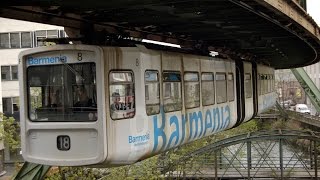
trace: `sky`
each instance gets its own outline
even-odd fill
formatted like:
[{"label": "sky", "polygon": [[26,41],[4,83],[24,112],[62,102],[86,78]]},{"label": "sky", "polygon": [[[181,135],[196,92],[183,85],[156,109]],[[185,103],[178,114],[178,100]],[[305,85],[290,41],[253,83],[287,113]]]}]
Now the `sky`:
[{"label": "sky", "polygon": [[320,0],[307,0],[307,11],[317,23],[319,27],[320,25]]}]

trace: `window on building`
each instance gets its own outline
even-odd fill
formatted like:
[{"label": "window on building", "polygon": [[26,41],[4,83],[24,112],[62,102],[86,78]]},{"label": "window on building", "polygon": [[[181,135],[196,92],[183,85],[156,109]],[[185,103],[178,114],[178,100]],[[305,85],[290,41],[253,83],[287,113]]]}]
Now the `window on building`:
[{"label": "window on building", "polygon": [[59,30],[38,30],[40,31],[35,31],[35,44],[36,42],[35,46],[45,46],[45,41],[44,43],[43,39],[52,38],[59,38]]},{"label": "window on building", "polygon": [[251,98],[252,96],[252,87],[251,74],[247,73],[245,75],[245,97],[247,98]]},{"label": "window on building", "polygon": [[12,80],[18,80],[18,66],[11,66],[11,70]]},{"label": "window on building", "polygon": [[11,79],[10,76],[10,66],[1,66],[1,77],[2,81],[10,80]]},{"label": "window on building", "polygon": [[1,33],[0,36],[0,48],[10,48],[9,41],[9,33]]},{"label": "window on building", "polygon": [[205,106],[211,105],[215,103],[215,96],[214,81],[214,77],[213,73],[202,73],[201,79],[202,83],[201,93],[202,95],[202,105]]},{"label": "window on building", "polygon": [[111,118],[115,120],[118,119],[130,118],[134,117],[135,113],[135,94],[134,83],[133,72],[127,71],[116,71],[110,73],[109,77],[110,87],[109,85],[110,95],[110,110]]},{"label": "window on building", "polygon": [[145,72],[145,95],[146,107],[146,111],[147,115],[151,115],[158,114],[160,111],[160,88],[159,84],[158,71],[153,70],[149,70]]},{"label": "window on building", "polygon": [[200,90],[199,77],[198,73],[194,72],[187,72],[184,74],[184,78],[185,84],[184,82],[185,102],[185,107],[188,108],[192,108],[199,107],[200,105]]},{"label": "window on building", "polygon": [[32,36],[31,32],[21,32],[21,48],[31,48],[32,46]]},{"label": "window on building", "polygon": [[10,117],[14,117],[15,119],[15,120],[19,121],[20,117],[19,119],[19,108],[20,106],[19,101],[19,97],[11,97],[7,98],[2,98],[3,108],[3,112],[5,116]]},{"label": "window on building", "polygon": [[20,33],[10,33],[10,48],[20,48]]},{"label": "window on building", "polygon": [[228,89],[227,87],[228,91],[228,100],[230,101],[234,101],[234,77],[232,73],[229,73],[228,76]]},{"label": "window on building", "polygon": [[216,93],[217,103],[223,103],[227,101],[227,87],[226,74],[224,73],[216,73]]},{"label": "window on building", "polygon": [[3,81],[18,80],[18,66],[16,65],[12,65],[14,66],[1,66],[1,80]]},{"label": "window on building", "polygon": [[14,32],[10,33],[1,33],[0,36],[0,48],[31,48],[32,46],[32,36],[31,32]]},{"label": "window on building", "polygon": [[178,111],[182,109],[181,81],[181,76],[180,72],[175,72],[165,71],[167,72],[163,72],[163,81],[164,101],[164,111],[167,112]]}]

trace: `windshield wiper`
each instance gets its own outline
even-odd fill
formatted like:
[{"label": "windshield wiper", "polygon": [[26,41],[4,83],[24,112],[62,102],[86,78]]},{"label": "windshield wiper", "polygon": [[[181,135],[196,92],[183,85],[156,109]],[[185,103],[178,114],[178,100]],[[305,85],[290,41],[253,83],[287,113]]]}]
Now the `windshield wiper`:
[{"label": "windshield wiper", "polygon": [[60,62],[62,62],[62,64],[66,66],[76,77],[80,77],[82,81],[86,80],[73,68],[68,64],[63,61],[62,58],[59,58]]}]

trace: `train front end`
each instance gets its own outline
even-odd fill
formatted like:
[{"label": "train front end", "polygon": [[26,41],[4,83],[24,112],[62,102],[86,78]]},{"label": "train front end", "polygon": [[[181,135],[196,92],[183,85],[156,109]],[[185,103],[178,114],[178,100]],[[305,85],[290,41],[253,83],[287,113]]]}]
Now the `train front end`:
[{"label": "train front end", "polygon": [[22,52],[19,56],[20,103],[22,152],[23,156],[26,161],[39,164],[65,166],[78,166],[83,165],[98,164],[104,161],[107,155],[106,130],[106,122],[103,116],[105,107],[102,83],[104,80],[101,74],[103,65],[102,56],[102,52],[99,47],[80,45],[66,45],[60,46],[56,46],[44,47],[32,49]]}]

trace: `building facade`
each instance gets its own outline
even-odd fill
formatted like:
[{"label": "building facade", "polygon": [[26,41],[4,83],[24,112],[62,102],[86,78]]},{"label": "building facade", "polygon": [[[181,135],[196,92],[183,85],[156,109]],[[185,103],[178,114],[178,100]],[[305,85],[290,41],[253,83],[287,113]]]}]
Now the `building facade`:
[{"label": "building facade", "polygon": [[[58,38],[65,37],[66,35],[63,27],[30,22],[23,21],[3,18],[0,18],[0,62],[1,80],[0,87],[1,91],[0,96],[0,109],[3,114],[8,117],[14,117],[17,122],[21,121],[20,120],[19,113],[19,94],[18,71],[18,56],[21,51],[31,48],[44,45],[43,39],[52,38]],[[11,154],[9,148],[5,148],[4,142],[0,142],[0,162],[5,162],[15,161],[15,154],[11,152]],[[1,169],[2,165],[0,163],[0,174],[4,170]],[[15,153],[19,155],[19,151]]]},{"label": "building facade", "polygon": [[[320,64],[318,61],[318,63],[308,66],[304,67],[305,70],[314,83],[319,90],[320,88]],[[316,109],[314,107],[311,103],[310,99],[307,98],[307,102],[306,102],[309,108],[310,106],[311,108],[311,114],[316,114]],[[317,113],[318,115],[320,112]]]}]

